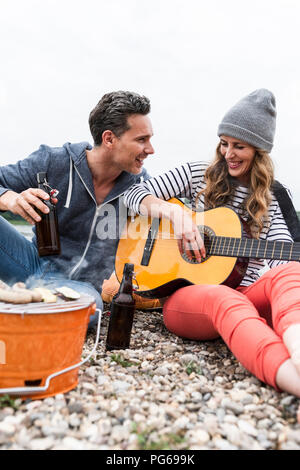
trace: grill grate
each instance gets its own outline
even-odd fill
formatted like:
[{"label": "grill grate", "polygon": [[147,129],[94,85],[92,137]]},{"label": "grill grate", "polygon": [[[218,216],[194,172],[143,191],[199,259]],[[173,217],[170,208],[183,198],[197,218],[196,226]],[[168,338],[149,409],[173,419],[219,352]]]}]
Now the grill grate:
[{"label": "grill grate", "polygon": [[0,315],[3,314],[46,314],[61,313],[70,311],[74,311],[89,307],[91,305],[95,302],[94,298],[88,295],[81,295],[80,299],[72,301],[62,299],[58,297],[56,303],[51,303],[39,302],[24,304],[16,304],[0,302]]}]

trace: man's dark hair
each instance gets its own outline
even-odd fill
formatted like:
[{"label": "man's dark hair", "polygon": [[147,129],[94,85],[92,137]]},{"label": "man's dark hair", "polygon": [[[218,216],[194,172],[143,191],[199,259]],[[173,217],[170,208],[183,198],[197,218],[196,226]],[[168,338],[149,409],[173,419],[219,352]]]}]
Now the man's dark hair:
[{"label": "man's dark hair", "polygon": [[127,119],[130,115],[137,114],[147,115],[150,111],[150,102],[148,98],[132,92],[124,91],[118,91],[105,94],[96,106],[91,112],[89,118],[89,124],[91,133],[94,141],[94,145],[97,146],[101,145],[102,141],[102,133],[106,130],[111,130],[118,138],[131,127],[128,124]]}]

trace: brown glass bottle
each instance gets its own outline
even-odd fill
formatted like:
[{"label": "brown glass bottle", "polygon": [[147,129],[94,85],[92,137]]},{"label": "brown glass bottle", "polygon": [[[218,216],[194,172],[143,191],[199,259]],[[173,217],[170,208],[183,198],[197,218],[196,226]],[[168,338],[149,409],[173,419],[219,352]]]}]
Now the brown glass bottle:
[{"label": "brown glass bottle", "polygon": [[[36,223],[36,230],[37,244],[39,256],[59,255],[61,250],[60,249],[60,241],[58,227],[58,222],[57,213],[55,205],[51,201],[51,197],[50,200],[43,200],[44,204],[48,207],[49,211],[47,214],[43,213],[38,210],[36,210],[39,214],[41,218],[41,221]],[[45,172],[42,172],[37,174],[38,187],[46,192],[50,195],[50,191],[51,189],[47,182],[47,176]]]},{"label": "brown glass bottle", "polygon": [[123,276],[118,293],[113,297],[111,305],[111,310],[108,330],[106,342],[106,350],[123,349],[128,349],[130,345],[130,339],[135,307],[135,301],[133,297],[133,291],[132,280],[134,268],[133,264],[126,263],[124,267]]}]

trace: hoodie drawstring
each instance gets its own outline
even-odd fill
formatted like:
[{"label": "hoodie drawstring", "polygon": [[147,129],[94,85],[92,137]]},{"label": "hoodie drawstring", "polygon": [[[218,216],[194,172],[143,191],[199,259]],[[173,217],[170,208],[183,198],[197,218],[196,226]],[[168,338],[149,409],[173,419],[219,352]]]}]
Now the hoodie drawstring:
[{"label": "hoodie drawstring", "polygon": [[72,181],[73,165],[72,159],[70,155],[70,161],[69,178],[69,183],[67,195],[66,201],[64,206],[65,208],[69,208],[72,195],[72,189],[73,185]]},{"label": "hoodie drawstring", "polygon": [[[65,208],[69,208],[72,195],[73,184],[72,180],[73,170],[73,163],[71,155],[70,157],[70,161],[69,178],[69,182],[67,196],[66,201],[64,206]],[[144,177],[142,175],[140,178],[140,183],[144,181]]]}]

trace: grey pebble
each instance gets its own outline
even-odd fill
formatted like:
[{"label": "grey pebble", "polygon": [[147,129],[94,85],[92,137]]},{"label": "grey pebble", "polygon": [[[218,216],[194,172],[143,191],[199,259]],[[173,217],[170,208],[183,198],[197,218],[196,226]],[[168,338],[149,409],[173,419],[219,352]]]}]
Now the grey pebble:
[{"label": "grey pebble", "polygon": [[81,403],[77,402],[76,402],[68,405],[68,410],[70,414],[77,413],[82,413],[83,411],[83,405]]}]

